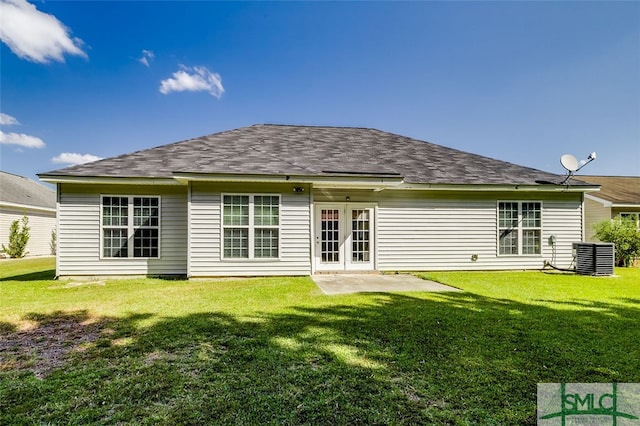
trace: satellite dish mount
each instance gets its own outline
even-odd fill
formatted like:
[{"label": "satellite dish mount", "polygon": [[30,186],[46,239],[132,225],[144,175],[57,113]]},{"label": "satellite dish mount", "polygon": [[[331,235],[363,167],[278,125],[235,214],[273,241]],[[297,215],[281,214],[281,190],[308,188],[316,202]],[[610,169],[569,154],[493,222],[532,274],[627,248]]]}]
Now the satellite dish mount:
[{"label": "satellite dish mount", "polygon": [[561,156],[560,161],[561,165],[567,170],[568,174],[561,184],[565,184],[574,174],[585,166],[592,161],[596,159],[596,154],[597,153],[593,152],[588,156],[587,160],[583,160],[579,162],[574,156],[570,154],[566,154]]}]

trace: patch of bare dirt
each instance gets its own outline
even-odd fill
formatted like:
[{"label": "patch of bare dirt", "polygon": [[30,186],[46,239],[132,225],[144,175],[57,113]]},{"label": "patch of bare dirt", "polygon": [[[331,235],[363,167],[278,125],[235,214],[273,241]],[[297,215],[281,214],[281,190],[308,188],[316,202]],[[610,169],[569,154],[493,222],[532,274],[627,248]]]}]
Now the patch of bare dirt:
[{"label": "patch of bare dirt", "polygon": [[55,285],[49,287],[49,289],[66,289],[79,287],[86,286],[105,286],[107,282],[103,280],[83,281],[79,281],[71,280],[69,281]]},{"label": "patch of bare dirt", "polygon": [[42,379],[49,375],[53,370],[64,366],[70,354],[75,351],[82,351],[106,333],[108,329],[104,321],[97,321],[84,311],[71,313],[65,312],[58,312],[46,315],[30,315],[25,323],[27,326],[18,327],[13,330],[5,329],[0,329],[0,371],[32,371],[36,377]]}]

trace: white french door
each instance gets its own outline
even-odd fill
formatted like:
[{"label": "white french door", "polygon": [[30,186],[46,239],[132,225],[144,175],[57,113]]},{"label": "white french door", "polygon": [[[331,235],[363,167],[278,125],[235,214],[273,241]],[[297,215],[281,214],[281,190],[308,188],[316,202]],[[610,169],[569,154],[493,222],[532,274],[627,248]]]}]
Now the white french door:
[{"label": "white french door", "polygon": [[330,204],[318,203],[315,209],[315,271],[365,271],[374,269],[374,235],[374,206],[369,204],[347,203]]}]

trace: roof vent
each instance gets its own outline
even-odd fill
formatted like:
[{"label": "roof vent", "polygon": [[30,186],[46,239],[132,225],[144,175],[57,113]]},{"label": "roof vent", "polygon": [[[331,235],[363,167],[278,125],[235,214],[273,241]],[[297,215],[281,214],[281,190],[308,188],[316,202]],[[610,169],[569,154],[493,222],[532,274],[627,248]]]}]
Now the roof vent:
[{"label": "roof vent", "polygon": [[593,275],[602,276],[613,275],[614,271],[615,248],[613,243],[589,243],[581,242],[579,243],[573,243],[573,248],[576,258],[576,273],[583,275]]}]

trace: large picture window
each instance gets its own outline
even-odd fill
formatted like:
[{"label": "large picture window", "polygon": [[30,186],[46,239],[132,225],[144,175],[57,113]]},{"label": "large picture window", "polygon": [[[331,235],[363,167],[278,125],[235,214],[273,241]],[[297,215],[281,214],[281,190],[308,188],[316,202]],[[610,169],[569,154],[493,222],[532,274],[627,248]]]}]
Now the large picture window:
[{"label": "large picture window", "polygon": [[498,253],[501,255],[537,255],[541,254],[541,229],[542,227],[541,202],[510,202],[498,202]]},{"label": "large picture window", "polygon": [[223,195],[223,257],[229,259],[238,258],[242,259],[279,258],[279,232],[280,198],[276,195]]},{"label": "large picture window", "polygon": [[160,197],[124,196],[103,196],[101,221],[102,231],[102,257],[107,258],[155,258],[159,257]]}]

